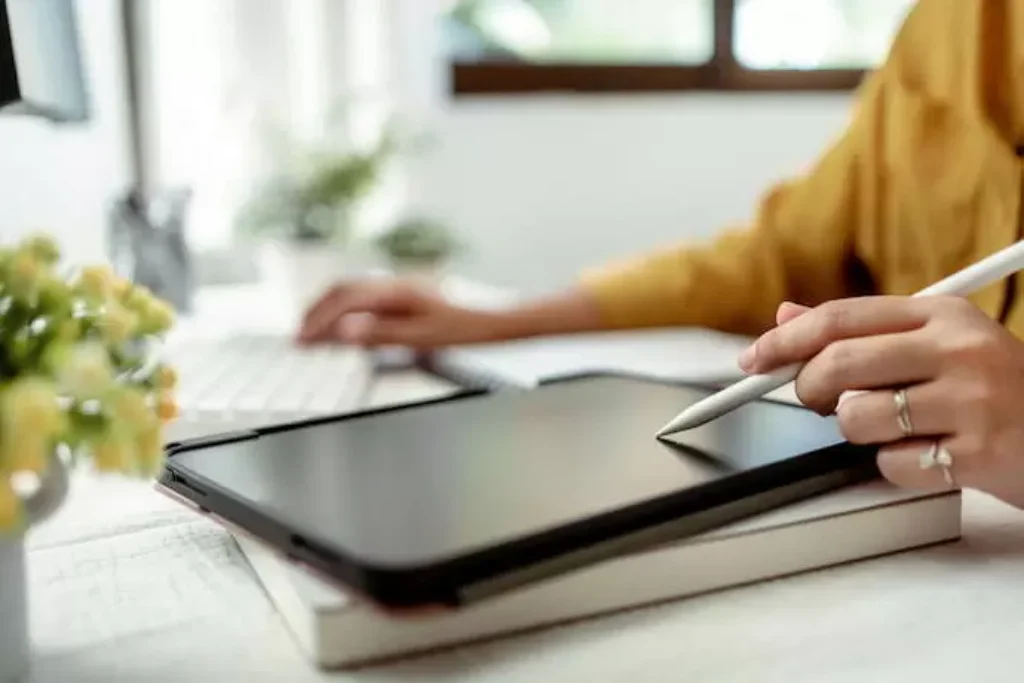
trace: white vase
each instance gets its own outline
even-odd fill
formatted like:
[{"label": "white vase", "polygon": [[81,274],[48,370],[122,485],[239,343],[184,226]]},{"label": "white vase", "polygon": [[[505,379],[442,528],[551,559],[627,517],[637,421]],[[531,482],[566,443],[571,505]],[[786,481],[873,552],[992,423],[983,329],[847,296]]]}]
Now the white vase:
[{"label": "white vase", "polygon": [[[30,668],[31,652],[28,613],[28,591],[25,567],[24,539],[21,533],[5,535],[0,531],[0,683],[17,683],[27,677]],[[33,494],[24,502],[27,521],[31,525],[38,524],[56,511],[66,498],[68,490],[68,474],[64,465],[58,458],[54,458],[50,467]]]},{"label": "white vase", "polygon": [[272,292],[281,297],[294,314],[300,314],[331,286],[343,279],[347,271],[346,250],[340,245],[327,242],[290,242],[283,241],[266,244],[261,257],[263,275]]}]

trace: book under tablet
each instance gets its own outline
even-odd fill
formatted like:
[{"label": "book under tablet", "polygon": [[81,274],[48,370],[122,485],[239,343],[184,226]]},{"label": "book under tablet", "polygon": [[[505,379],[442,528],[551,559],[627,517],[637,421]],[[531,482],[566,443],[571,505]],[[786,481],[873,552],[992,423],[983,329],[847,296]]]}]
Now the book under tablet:
[{"label": "book under tablet", "polygon": [[683,542],[611,560],[530,586],[454,613],[411,619],[392,618],[380,614],[326,581],[287,560],[271,548],[242,534],[234,534],[239,546],[303,654],[321,668],[341,668],[483,640],[668,601],[955,540],[961,536],[961,496],[959,491],[928,493],[902,491],[884,482],[872,482],[789,506]]}]

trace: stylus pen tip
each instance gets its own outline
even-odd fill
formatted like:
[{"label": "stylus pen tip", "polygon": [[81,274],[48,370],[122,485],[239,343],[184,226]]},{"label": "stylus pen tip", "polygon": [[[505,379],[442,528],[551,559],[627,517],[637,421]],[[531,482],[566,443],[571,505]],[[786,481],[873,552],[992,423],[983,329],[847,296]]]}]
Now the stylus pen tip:
[{"label": "stylus pen tip", "polygon": [[694,415],[690,410],[686,410],[679,415],[659,430],[656,434],[656,438],[660,438],[672,435],[697,426],[706,420],[700,419],[704,416],[698,415]]}]

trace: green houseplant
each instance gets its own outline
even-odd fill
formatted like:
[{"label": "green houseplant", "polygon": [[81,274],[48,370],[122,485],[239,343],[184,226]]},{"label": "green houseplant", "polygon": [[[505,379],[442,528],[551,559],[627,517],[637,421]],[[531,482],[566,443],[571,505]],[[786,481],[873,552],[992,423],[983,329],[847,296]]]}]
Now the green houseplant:
[{"label": "green houseplant", "polygon": [[398,136],[393,126],[388,126],[375,145],[368,149],[341,149],[333,145],[297,145],[285,136],[272,173],[265,183],[258,186],[241,212],[238,227],[247,236],[261,243],[260,253],[264,275],[275,291],[290,299],[293,306],[301,309],[333,282],[343,276],[347,258],[346,251],[353,235],[359,232],[358,218],[364,203],[380,184],[400,147]]},{"label": "green houseplant", "polygon": [[411,276],[433,281],[441,277],[445,268],[464,247],[448,226],[437,220],[425,217],[412,217],[401,220],[374,238],[373,243],[374,248],[384,259],[395,274],[401,276]]},{"label": "green houseplant", "polygon": [[270,238],[306,244],[343,243],[350,237],[352,210],[370,195],[380,182],[387,165],[397,150],[397,140],[393,131],[386,131],[379,142],[369,151],[349,150],[341,151],[328,148],[297,148],[285,158],[265,183],[258,186],[243,210],[240,225],[244,231],[258,238]]}]

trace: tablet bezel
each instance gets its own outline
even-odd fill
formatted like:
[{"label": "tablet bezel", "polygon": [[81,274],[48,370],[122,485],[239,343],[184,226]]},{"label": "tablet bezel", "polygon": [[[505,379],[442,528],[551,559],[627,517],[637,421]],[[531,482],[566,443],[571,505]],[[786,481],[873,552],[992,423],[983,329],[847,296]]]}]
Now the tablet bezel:
[{"label": "tablet bezel", "polygon": [[[171,443],[165,447],[166,461],[157,485],[175,498],[260,541],[286,557],[387,611],[458,608],[523,585],[611,558],[691,537],[711,529],[836,489],[877,478],[876,447],[855,445],[843,442],[719,478],[715,480],[428,565],[400,569],[370,565],[302,529],[276,519],[272,513],[177,465],[174,456],[271,434],[376,415],[416,409],[439,403],[484,398],[496,392],[469,388],[446,397],[279,424]],[[718,387],[617,372],[585,372],[564,375],[541,383],[539,390],[554,384],[600,377],[615,377],[711,392]],[[783,404],[802,411],[806,408],[764,397],[759,402]]]}]

